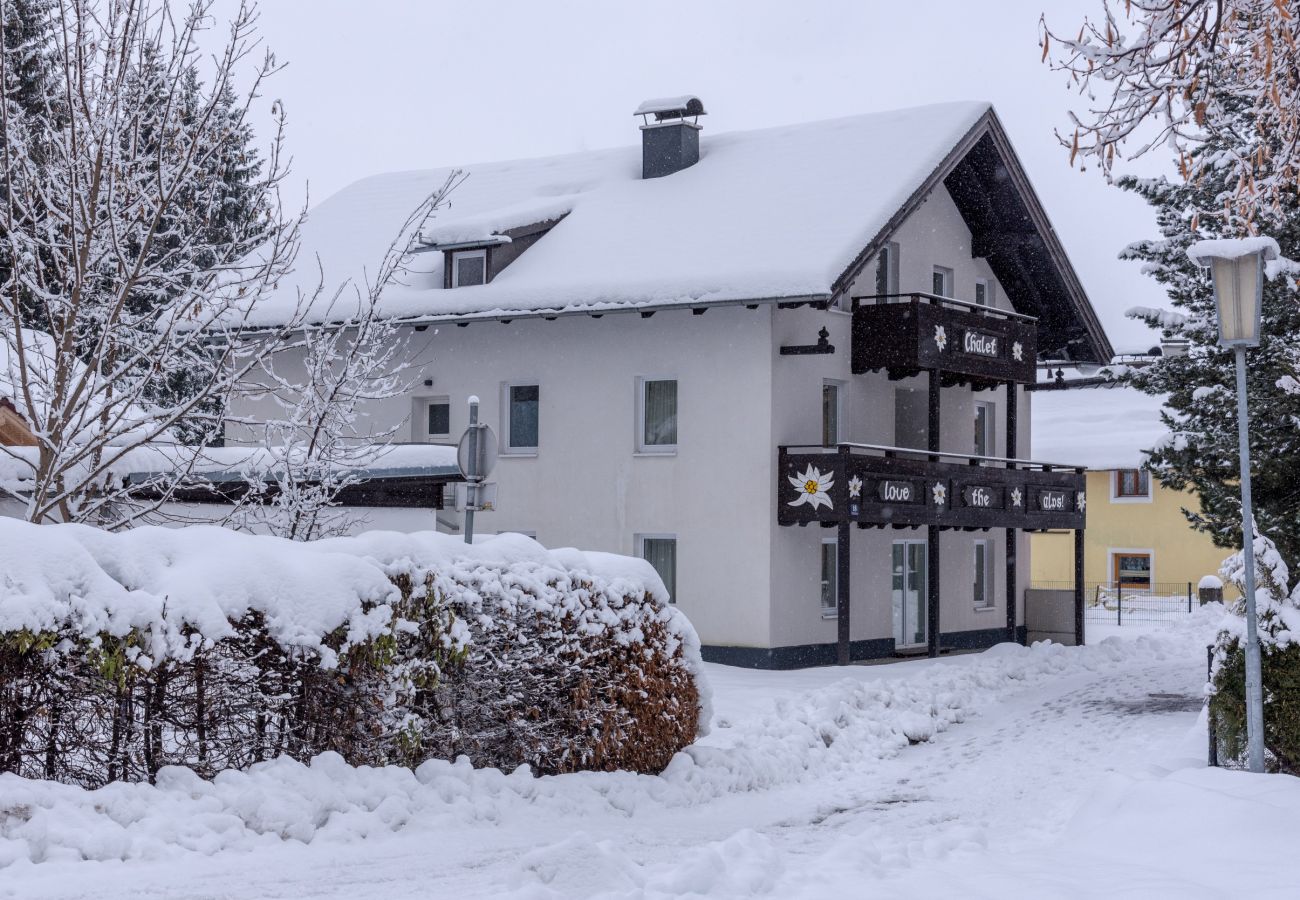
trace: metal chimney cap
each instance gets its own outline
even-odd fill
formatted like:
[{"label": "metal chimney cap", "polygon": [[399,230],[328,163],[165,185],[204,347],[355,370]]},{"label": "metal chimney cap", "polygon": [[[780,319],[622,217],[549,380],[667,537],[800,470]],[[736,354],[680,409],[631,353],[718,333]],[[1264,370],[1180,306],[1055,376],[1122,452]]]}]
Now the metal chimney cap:
[{"label": "metal chimney cap", "polygon": [[632,115],[639,116],[646,116],[653,115],[657,121],[673,118],[679,118],[694,117],[706,114],[701,100],[693,95],[684,95],[680,96],[654,99],[643,101]]}]

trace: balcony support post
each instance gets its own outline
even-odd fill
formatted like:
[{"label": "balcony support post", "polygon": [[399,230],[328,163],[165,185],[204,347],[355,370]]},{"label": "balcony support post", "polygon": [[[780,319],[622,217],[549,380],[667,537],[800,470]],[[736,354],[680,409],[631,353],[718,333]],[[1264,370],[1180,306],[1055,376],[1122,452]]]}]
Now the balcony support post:
[{"label": "balcony support post", "polygon": [[1084,644],[1085,635],[1084,630],[1084,556],[1085,552],[1084,537],[1084,528],[1075,528],[1074,533],[1074,617],[1075,641],[1076,647]]},{"label": "balcony support post", "polygon": [[850,601],[851,543],[852,523],[845,517],[838,526],[836,561],[837,571],[837,595],[836,599],[837,615],[837,665],[845,666],[851,664]]},{"label": "balcony support post", "polygon": [[[940,644],[940,532],[939,525],[928,525],[927,532],[927,654],[931,658],[939,656]],[[936,454],[940,451],[941,399],[941,372],[938,368],[928,371],[928,424],[927,435],[928,449],[931,454]],[[928,457],[933,464],[939,461],[937,454]]]},{"label": "balcony support post", "polygon": [[[1006,586],[1007,641],[1017,642],[1018,589],[1017,575],[1018,529],[1008,527],[1005,531]],[[1006,441],[1004,456],[1008,459],[1018,459],[1018,414],[1017,403],[1018,399],[1017,386],[1014,382],[1007,382]],[[1007,463],[1007,469],[1015,469],[1015,463]]]}]

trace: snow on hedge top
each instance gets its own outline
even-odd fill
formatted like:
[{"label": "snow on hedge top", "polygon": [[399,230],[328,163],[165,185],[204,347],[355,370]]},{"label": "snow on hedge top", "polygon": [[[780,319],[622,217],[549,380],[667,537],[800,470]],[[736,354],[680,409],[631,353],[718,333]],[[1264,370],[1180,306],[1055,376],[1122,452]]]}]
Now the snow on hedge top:
[{"label": "snow on hedge top", "polygon": [[1032,459],[1073,464],[1101,470],[1137,468],[1145,461],[1144,451],[1151,449],[1167,437],[1169,432],[1159,418],[1165,398],[1146,394],[1127,387],[1113,386],[1061,390],[1037,391],[1032,396]]},{"label": "snow on hedge top", "polygon": [[1209,266],[1212,258],[1238,259],[1254,253],[1262,253],[1264,261],[1276,259],[1280,256],[1279,246],[1273,238],[1260,236],[1240,239],[1212,239],[1202,240],[1192,243],[1187,250],[1188,257],[1195,263],[1202,266]]},{"label": "snow on hedge top", "polygon": [[[642,180],[640,146],[537,159],[464,166],[467,178],[421,229],[426,240],[483,239],[522,224],[521,211],[543,221],[567,209],[568,215],[487,284],[443,290],[443,253],[414,252],[380,295],[384,314],[397,317],[466,318],[558,310],[596,311],[640,306],[829,295],[834,282],[991,107],[982,101],[936,105],[763,130],[701,136],[701,161],[670,176]],[[414,208],[448,179],[449,168],[384,174],[357,181],[312,210],[304,227],[299,265],[255,311],[256,324],[282,323],[316,283],[318,256],[328,284],[366,281]],[[323,300],[317,316],[329,316]]]},{"label": "snow on hedge top", "polygon": [[549,551],[533,540],[517,534],[489,536],[467,546],[459,537],[433,533],[376,532],[306,543],[206,526],[179,528],[146,527],[115,533],[80,525],[38,525],[0,517],[0,633],[19,631],[124,636],[138,628],[152,642],[141,650],[153,660],[185,656],[195,648],[188,629],[213,642],[233,635],[235,623],[251,611],[263,614],[269,633],[282,645],[316,651],[325,666],[333,666],[337,657],[322,641],[337,628],[346,628],[346,645],[385,633],[392,625],[392,604],[400,596],[390,577],[405,573],[418,583],[428,573],[444,576],[443,588],[465,590],[488,579],[490,569],[500,583],[541,596],[565,594],[562,585],[570,579],[596,578],[610,594],[634,597],[649,593],[660,605],[659,615],[685,647],[687,664],[700,675],[699,642],[692,626],[668,601],[662,581],[646,561],[575,550]]},{"label": "snow on hedge top", "polygon": [[284,645],[317,650],[327,662],[333,659],[321,639],[338,627],[347,626],[349,642],[379,635],[390,625],[391,613],[385,604],[397,598],[397,591],[382,571],[348,554],[322,552],[314,546],[272,537],[243,534],[209,525],[177,529],[146,527],[115,534],[83,525],[40,525],[0,518],[0,632],[26,629],[33,632],[64,630],[90,637],[101,632],[120,637],[135,629],[148,630],[153,644],[143,650],[154,659],[183,655],[190,642],[183,632],[188,625],[209,641],[233,635],[232,623],[251,611],[264,614],[269,632]]}]

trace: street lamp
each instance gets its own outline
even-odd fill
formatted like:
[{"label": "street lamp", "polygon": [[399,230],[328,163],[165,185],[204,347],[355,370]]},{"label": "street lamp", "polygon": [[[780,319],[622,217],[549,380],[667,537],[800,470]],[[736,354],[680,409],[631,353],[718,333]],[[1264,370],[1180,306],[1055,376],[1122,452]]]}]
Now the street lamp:
[{"label": "street lamp", "polygon": [[1261,659],[1257,628],[1255,587],[1254,536],[1249,457],[1245,351],[1260,344],[1264,262],[1279,257],[1278,245],[1270,237],[1199,241],[1189,247],[1188,256],[1197,264],[1211,269],[1219,324],[1219,344],[1234,349],[1237,387],[1238,423],[1247,627],[1245,647],[1248,767],[1251,772],[1264,772],[1264,738]]}]

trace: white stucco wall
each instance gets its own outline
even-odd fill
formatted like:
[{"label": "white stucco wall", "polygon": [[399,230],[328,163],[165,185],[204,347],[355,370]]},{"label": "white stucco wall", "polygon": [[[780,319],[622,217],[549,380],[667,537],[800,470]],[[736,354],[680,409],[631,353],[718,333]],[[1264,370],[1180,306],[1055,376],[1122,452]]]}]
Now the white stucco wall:
[{"label": "white stucco wall", "polygon": [[[675,534],[678,542],[678,601],[706,643],[766,646],[769,640],[767,560],[774,454],[770,427],[770,310],[714,308],[697,317],[688,310],[659,312],[649,319],[633,314],[474,323],[467,327],[439,326],[411,335],[420,364],[412,394],[368,408],[377,428],[408,419],[420,398],[449,397],[452,438],[458,438],[468,423],[467,399],[472,393],[481,399],[480,417],[503,436],[502,389],[505,383],[539,384],[539,447],[535,455],[503,456],[491,478],[499,484],[498,511],[476,514],[476,532],[528,531],[547,547],[571,546],[633,555],[636,534]],[[678,383],[678,450],[671,456],[636,453],[636,378],[675,378]],[[450,509],[441,515],[460,520]]]}]

